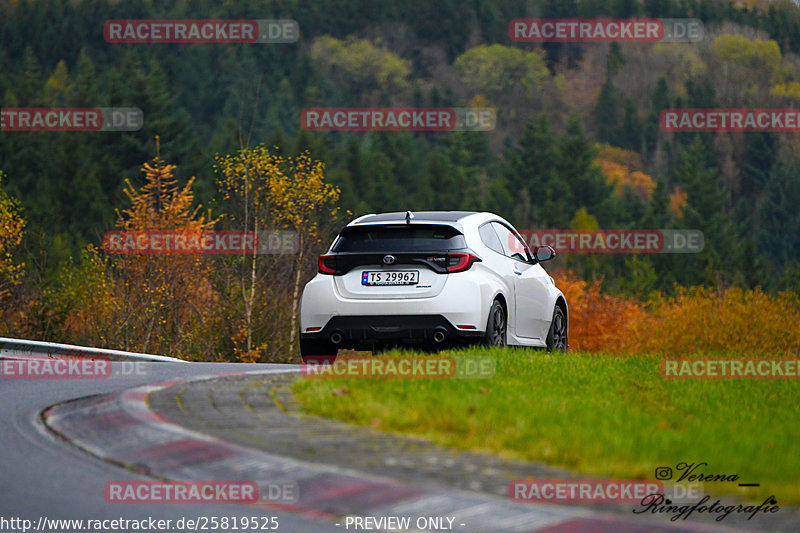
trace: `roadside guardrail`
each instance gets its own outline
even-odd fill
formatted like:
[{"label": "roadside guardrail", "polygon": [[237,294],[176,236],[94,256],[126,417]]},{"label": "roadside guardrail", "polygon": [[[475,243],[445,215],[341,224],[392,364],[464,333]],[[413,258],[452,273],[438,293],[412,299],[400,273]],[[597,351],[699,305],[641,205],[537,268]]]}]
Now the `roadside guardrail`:
[{"label": "roadside guardrail", "polygon": [[127,361],[132,360],[162,362],[187,362],[180,359],[164,356],[146,354],[116,350],[37,341],[0,337],[0,358],[28,357],[33,356],[80,356],[84,357],[99,356],[107,358],[113,361]]}]

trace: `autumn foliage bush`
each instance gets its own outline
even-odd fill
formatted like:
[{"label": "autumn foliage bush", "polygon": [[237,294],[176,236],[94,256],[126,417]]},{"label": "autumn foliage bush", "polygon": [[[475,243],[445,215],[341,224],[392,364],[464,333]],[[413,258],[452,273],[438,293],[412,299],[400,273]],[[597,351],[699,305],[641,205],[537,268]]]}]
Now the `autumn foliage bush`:
[{"label": "autumn foliage bush", "polygon": [[622,297],[602,294],[600,280],[590,283],[579,278],[570,270],[554,275],[557,285],[564,294],[567,301],[569,313],[569,344],[571,349],[578,349],[592,352],[605,351],[619,352],[619,342],[631,333],[633,324],[640,323],[646,314],[643,308],[638,302]]},{"label": "autumn foliage bush", "polygon": [[704,287],[679,288],[675,296],[667,298],[660,296],[653,297],[648,303],[650,310],[642,319],[629,324],[632,332],[622,345],[623,351],[645,353],[659,353],[680,355],[700,353],[722,353],[799,355],[800,350],[800,304],[797,294],[787,293],[771,296],[758,289],[748,291],[733,287],[718,291]]},{"label": "autumn foliage bush", "polygon": [[708,353],[765,354],[797,355],[800,350],[800,300],[795,293],[782,293],[776,296],[769,295],[758,289],[744,290],[734,287],[718,290],[702,287],[678,288],[675,295],[669,297],[656,293],[645,302],[623,296],[602,294],[600,280],[590,283],[580,279],[570,272],[561,272],[554,275],[557,284],[567,298],[570,321],[569,325],[570,347],[587,351],[623,354],[644,353],[682,356]]}]

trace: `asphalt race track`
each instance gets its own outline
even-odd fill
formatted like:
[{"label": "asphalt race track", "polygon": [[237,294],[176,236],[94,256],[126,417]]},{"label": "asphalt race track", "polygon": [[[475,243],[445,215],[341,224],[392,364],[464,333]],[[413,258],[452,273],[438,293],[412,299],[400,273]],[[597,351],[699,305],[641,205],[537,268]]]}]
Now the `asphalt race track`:
[{"label": "asphalt race track", "polygon": [[[146,505],[134,504],[108,504],[104,499],[104,486],[107,481],[151,479],[102,461],[60,440],[45,428],[39,415],[49,406],[82,397],[119,391],[154,381],[177,379],[242,371],[242,365],[210,363],[138,363],[133,375],[113,376],[103,379],[0,379],[0,402],[3,406],[0,423],[0,516],[6,519],[16,518],[30,520],[34,531],[40,519],[128,519],[141,520],[150,517],[177,520],[183,517],[195,519],[199,516],[253,516],[253,508],[247,505],[195,504]],[[292,513],[258,510],[258,516],[278,516],[279,531],[314,532],[331,531],[331,523]],[[286,365],[249,365],[247,370],[286,371]],[[22,522],[3,524],[0,520],[0,530],[22,531]],[[121,368],[122,363],[113,363],[115,372]],[[53,529],[43,531],[63,531],[69,528]]]},{"label": "asphalt race track", "polygon": [[[443,468],[421,463],[437,457],[440,464],[452,460],[432,447],[407,456],[414,468],[387,468],[366,434],[339,422],[295,419],[273,401],[272,384],[291,381],[287,373],[299,371],[297,366],[270,364],[248,365],[223,363],[139,362],[112,362],[111,372],[100,379],[15,379],[7,372],[0,377],[0,401],[4,405],[0,427],[0,531],[287,531],[294,532],[377,531],[457,531],[464,533],[521,532],[615,533],[733,531],[729,527],[706,523],[678,523],[567,505],[513,503],[499,490],[461,490],[445,479]],[[238,505],[214,503],[108,503],[107,484],[127,481],[252,480],[292,482],[300,496],[288,504],[280,499]],[[440,522],[423,528],[400,528],[388,522],[385,527],[347,527],[346,517],[452,517],[455,523]],[[453,458],[452,476],[469,476],[469,457]],[[51,522],[55,520],[108,520],[102,528]],[[481,472],[497,471],[499,464],[480,467]],[[757,531],[755,522],[736,525]],[[133,520],[139,526],[111,520]],[[768,530],[787,530],[781,524]],[[240,527],[231,527],[235,516]],[[541,477],[535,470],[528,477]]]}]

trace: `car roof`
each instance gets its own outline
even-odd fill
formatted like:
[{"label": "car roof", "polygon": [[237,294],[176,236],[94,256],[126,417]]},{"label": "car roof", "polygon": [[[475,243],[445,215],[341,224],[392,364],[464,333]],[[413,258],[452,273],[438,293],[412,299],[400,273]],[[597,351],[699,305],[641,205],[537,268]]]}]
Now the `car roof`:
[{"label": "car roof", "polygon": [[[427,222],[438,223],[457,223],[468,217],[476,215],[481,213],[471,211],[417,211],[412,213],[411,223],[423,223]],[[352,221],[348,226],[389,223],[405,223],[407,212],[392,212],[364,215]]]}]

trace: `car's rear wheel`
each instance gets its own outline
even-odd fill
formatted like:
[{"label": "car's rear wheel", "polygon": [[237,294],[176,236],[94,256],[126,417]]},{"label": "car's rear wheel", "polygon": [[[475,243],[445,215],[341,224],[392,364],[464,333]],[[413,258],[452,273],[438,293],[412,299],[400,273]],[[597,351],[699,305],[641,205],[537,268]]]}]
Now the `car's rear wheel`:
[{"label": "car's rear wheel", "polygon": [[327,341],[315,339],[304,339],[300,338],[300,349],[302,357],[313,356],[336,356],[339,350],[331,343]]},{"label": "car's rear wheel", "polygon": [[484,339],[483,343],[488,346],[506,346],[506,335],[507,323],[505,310],[499,301],[495,300],[490,310]]},{"label": "car's rear wheel", "polygon": [[557,305],[555,308],[552,321],[546,340],[547,350],[550,351],[567,351],[568,345],[568,333],[566,317],[561,307]]}]

